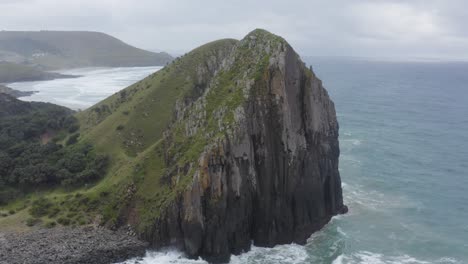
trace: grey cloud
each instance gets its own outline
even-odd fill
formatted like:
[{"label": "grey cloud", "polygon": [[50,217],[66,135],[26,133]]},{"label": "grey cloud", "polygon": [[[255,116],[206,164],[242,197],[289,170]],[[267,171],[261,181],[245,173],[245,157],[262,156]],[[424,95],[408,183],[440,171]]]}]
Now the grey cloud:
[{"label": "grey cloud", "polygon": [[7,1],[1,0],[0,9],[4,11],[0,19],[0,25],[7,30],[35,30],[46,29],[103,31],[139,47],[156,50],[187,51],[208,41],[226,37],[241,38],[252,29],[261,27],[283,36],[303,55],[324,55],[386,57],[406,58],[411,57],[424,57],[458,59],[468,59],[466,45],[468,41],[468,30],[465,26],[468,21],[468,3],[462,0],[347,0],[323,1],[319,0],[261,1],[221,1],[207,0],[203,1],[181,0],[176,1],[162,0],[71,0],[67,1],[55,0],[37,0]]}]

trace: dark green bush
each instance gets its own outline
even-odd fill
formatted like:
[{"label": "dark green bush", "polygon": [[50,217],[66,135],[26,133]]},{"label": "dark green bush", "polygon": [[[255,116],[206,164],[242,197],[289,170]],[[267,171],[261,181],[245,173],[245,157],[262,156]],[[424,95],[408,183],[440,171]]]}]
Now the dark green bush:
[{"label": "dark green bush", "polygon": [[32,207],[30,209],[30,214],[35,217],[39,217],[47,215],[51,212],[49,212],[53,204],[46,198],[42,197],[36,200],[32,203]]},{"label": "dark green bush", "polygon": [[79,219],[78,221],[78,225],[82,225],[80,226],[85,225],[87,224],[87,221],[84,219]]},{"label": "dark green bush", "polygon": [[47,228],[51,228],[55,227],[57,223],[54,221],[49,221],[43,225]]},{"label": "dark green bush", "polygon": [[28,218],[26,221],[26,225],[29,226],[35,226],[35,225],[40,223],[41,221],[41,219],[37,218]]},{"label": "dark green bush", "polygon": [[60,213],[60,208],[56,206],[53,207],[48,210],[48,217],[51,218],[55,217],[56,216]]},{"label": "dark green bush", "polygon": [[67,226],[71,224],[71,220],[69,218],[63,217],[61,217],[57,219],[57,222],[62,225]]},{"label": "dark green bush", "polygon": [[78,142],[78,138],[80,137],[80,134],[78,133],[71,135],[68,139],[66,143],[67,146],[75,144]]},{"label": "dark green bush", "polygon": [[78,215],[77,214],[76,212],[70,212],[65,216],[68,218],[73,218]]}]

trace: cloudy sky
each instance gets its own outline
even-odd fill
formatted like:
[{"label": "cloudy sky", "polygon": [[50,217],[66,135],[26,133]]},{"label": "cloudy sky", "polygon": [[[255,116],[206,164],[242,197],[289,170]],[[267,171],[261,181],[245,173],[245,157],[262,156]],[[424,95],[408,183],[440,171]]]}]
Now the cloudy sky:
[{"label": "cloudy sky", "polygon": [[301,55],[324,56],[348,56],[382,58],[468,60],[468,1],[462,0],[300,0],[237,1],[209,0],[24,0],[0,0],[0,30],[85,30],[106,32],[138,47],[154,50],[163,50],[175,53],[182,53],[209,41],[225,37],[241,38],[254,28],[264,28],[286,38]]}]

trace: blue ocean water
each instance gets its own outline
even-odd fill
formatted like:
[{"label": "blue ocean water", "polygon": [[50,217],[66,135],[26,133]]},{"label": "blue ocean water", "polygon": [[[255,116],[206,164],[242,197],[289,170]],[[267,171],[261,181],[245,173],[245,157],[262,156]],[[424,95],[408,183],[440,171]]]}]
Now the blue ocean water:
[{"label": "blue ocean water", "polygon": [[[322,58],[306,58],[307,63],[311,64],[334,100],[340,125],[340,170],[343,182],[344,200],[351,210],[347,215],[336,217],[322,230],[312,235],[307,245],[282,245],[271,249],[254,247],[250,252],[232,258],[231,264],[261,264],[292,263],[344,264],[365,263],[374,264],[468,263],[468,63],[415,63],[384,62]],[[141,78],[149,74],[148,68],[122,68],[103,71],[81,70],[82,78],[33,83],[33,90],[39,90],[36,100],[44,100],[39,96],[52,95],[54,102],[65,105],[90,105],[135,81],[135,76]],[[179,252],[172,250],[163,250],[155,252],[148,252],[145,258],[130,260],[126,263],[207,263],[201,260],[188,260]],[[31,90],[27,83],[14,87]],[[100,96],[93,96],[98,90]]]},{"label": "blue ocean water", "polygon": [[[340,169],[344,184],[345,199],[350,208],[350,214],[336,219],[322,231],[323,243],[310,243],[308,247],[312,255],[323,251],[318,257],[324,260],[312,263],[330,263],[333,258],[338,263],[468,263],[468,63],[388,62],[375,62],[350,60],[312,59],[314,69],[323,81],[335,103],[340,125],[340,142],[341,148]],[[336,251],[327,250],[326,243],[337,244]]]}]

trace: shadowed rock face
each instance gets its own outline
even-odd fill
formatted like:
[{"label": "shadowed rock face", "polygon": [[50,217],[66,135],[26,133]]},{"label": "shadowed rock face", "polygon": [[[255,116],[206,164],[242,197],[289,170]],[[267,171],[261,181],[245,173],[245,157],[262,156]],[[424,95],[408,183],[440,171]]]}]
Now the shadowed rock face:
[{"label": "shadowed rock face", "polygon": [[[183,116],[180,112],[185,112],[188,134],[203,128],[203,123],[197,122],[200,117],[186,109],[198,104],[203,107],[210,90],[217,89],[221,82],[217,77],[220,73],[240,68],[243,62],[247,69],[257,69],[255,76],[246,74],[232,80],[233,89],[239,88],[243,90],[245,100],[235,109],[233,125],[226,129],[223,137],[213,137],[213,141],[206,147],[195,166],[195,173],[191,185],[168,206],[150,230],[141,235],[157,247],[175,245],[184,249],[189,256],[201,256],[211,262],[223,262],[228,260],[231,253],[238,254],[250,248],[251,241],[258,246],[270,246],[293,242],[303,244],[310,235],[324,226],[334,215],[347,212],[347,208],[343,204],[341,182],[338,167],[339,150],[338,127],[334,105],[319,79],[306,67],[292,48],[282,39],[262,30],[255,30],[240,42],[218,63],[210,63],[210,77],[204,79],[201,95],[180,107],[176,111],[175,116]],[[258,54],[258,58],[243,59],[243,54]]]}]

